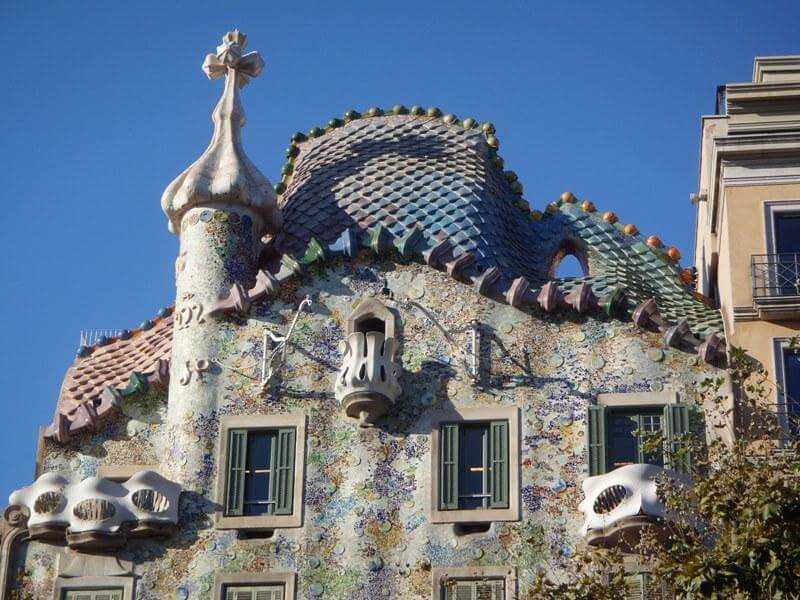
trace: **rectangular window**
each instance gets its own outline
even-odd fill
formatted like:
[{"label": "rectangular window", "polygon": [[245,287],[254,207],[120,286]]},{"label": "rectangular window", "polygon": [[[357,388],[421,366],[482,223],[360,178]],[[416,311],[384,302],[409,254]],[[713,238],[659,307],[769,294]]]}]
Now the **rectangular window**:
[{"label": "rectangular window", "polygon": [[785,407],[790,436],[796,437],[800,431],[800,353],[797,349],[786,347],[782,348],[784,386],[783,395],[785,399]]},{"label": "rectangular window", "polygon": [[791,296],[800,295],[800,213],[788,212],[775,212],[774,217],[774,240],[776,256],[775,271],[774,275],[778,293],[782,296]]},{"label": "rectangular window", "polygon": [[441,425],[440,474],[440,509],[445,510],[501,508],[508,508],[509,469],[508,450],[509,446],[508,431],[508,421],[446,423]]},{"label": "rectangular window", "polygon": [[123,589],[97,589],[95,590],[71,590],[64,592],[63,600],[123,600]]},{"label": "rectangular window", "polygon": [[444,583],[443,596],[445,600],[505,600],[505,579],[452,579],[448,580]]},{"label": "rectangular window", "polygon": [[244,586],[237,586],[225,586],[225,600],[284,600],[284,585]]},{"label": "rectangular window", "polygon": [[295,452],[295,428],[280,428],[276,429],[231,429],[228,433],[228,453],[225,516],[287,515],[292,514]]},{"label": "rectangular window", "polygon": [[624,577],[627,590],[626,600],[670,600],[674,598],[674,594],[670,593],[667,585],[659,584],[649,573],[638,573]]},{"label": "rectangular window", "polygon": [[611,470],[628,464],[647,463],[663,466],[663,452],[658,452],[646,454],[642,444],[653,434],[663,434],[663,410],[659,409],[639,410],[615,410],[608,411],[607,422],[607,429],[608,449],[607,464]]},{"label": "rectangular window", "polygon": [[665,466],[665,457],[662,451],[647,452],[642,443],[649,437],[660,433],[669,451],[668,455],[674,464],[668,466],[674,470],[686,473],[690,471],[690,456],[682,449],[688,444],[687,436],[692,430],[690,415],[694,413],[686,403],[676,403],[658,407],[636,408],[627,407],[621,408],[593,405],[589,407],[587,427],[589,471],[591,476],[602,474],[625,465],[646,463]]}]

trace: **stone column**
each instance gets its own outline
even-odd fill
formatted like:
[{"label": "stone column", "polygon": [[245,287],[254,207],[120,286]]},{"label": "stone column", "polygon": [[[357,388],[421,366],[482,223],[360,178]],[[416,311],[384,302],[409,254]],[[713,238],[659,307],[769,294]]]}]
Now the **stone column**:
[{"label": "stone column", "polygon": [[169,218],[171,230],[180,236],[180,251],[176,266],[177,291],[167,418],[167,437],[162,461],[165,472],[186,489],[204,496],[212,495],[219,424],[218,405],[225,388],[224,357],[220,355],[226,338],[237,325],[207,315],[216,300],[227,295],[234,285],[247,289],[254,285],[262,233],[277,233],[280,221],[274,188],[245,155],[240,132],[246,122],[238,91],[250,78],[259,75],[264,63],[257,52],[242,54],[247,42],[244,34],[236,31],[226,34],[216,53],[207,55],[203,68],[211,79],[226,76],[224,92],[213,114],[215,129],[210,145],[201,157],[170,184],[162,197],[162,207]]}]

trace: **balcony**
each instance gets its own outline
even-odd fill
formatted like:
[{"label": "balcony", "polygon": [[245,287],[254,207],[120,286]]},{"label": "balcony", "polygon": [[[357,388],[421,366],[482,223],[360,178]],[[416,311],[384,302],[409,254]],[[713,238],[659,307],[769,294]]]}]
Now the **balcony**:
[{"label": "balcony", "polygon": [[349,317],[345,338],[339,343],[342,356],[342,364],[335,380],[335,396],[348,416],[357,419],[361,427],[371,427],[383,416],[390,412],[396,400],[403,391],[399,383],[400,368],[395,359],[395,353],[398,347],[394,334],[395,319],[393,313],[375,299],[371,298],[361,302]]},{"label": "balcony", "polygon": [[800,253],[784,253],[782,254],[770,254],[752,255],[751,260],[751,267],[753,286],[753,304],[759,319],[773,320],[780,319],[787,319],[800,317]]},{"label": "balcony", "polygon": [[60,545],[66,543],[70,548],[85,551],[103,551],[123,546],[130,537],[169,537],[177,530],[178,500],[182,487],[152,471],[140,471],[122,483],[98,477],[92,477],[77,483],[61,474],[45,472],[30,486],[15,491],[9,496],[11,505],[23,508],[28,517],[27,526],[30,539],[46,541]]},{"label": "balcony", "polygon": [[585,517],[582,534],[589,545],[605,547],[619,547],[624,550],[632,550],[637,545],[642,529],[653,526],[657,532],[666,533],[669,516],[658,490],[660,480],[665,477],[685,483],[689,481],[687,477],[652,464],[631,464],[616,469],[608,473],[587,478],[583,483],[584,499],[579,506]]}]

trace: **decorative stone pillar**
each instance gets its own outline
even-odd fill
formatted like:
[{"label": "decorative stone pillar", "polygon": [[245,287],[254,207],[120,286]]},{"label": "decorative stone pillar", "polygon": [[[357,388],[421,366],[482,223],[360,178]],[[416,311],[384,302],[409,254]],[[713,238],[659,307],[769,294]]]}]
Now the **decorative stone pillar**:
[{"label": "decorative stone pillar", "polygon": [[204,495],[210,489],[218,424],[217,413],[218,401],[224,389],[224,374],[217,363],[225,332],[225,326],[207,314],[209,307],[234,286],[252,287],[256,273],[260,239],[266,233],[275,233],[281,224],[275,193],[271,184],[246,156],[241,139],[245,118],[238,91],[263,69],[264,62],[256,51],[245,54],[246,36],[235,30],[226,34],[216,53],[206,56],[203,68],[211,80],[226,76],[224,92],[213,114],[215,129],[210,145],[201,157],[168,186],[162,197],[162,207],[169,219],[169,229],[180,236],[180,253],[176,263],[176,283],[177,291],[167,421],[167,444],[163,460],[164,471],[186,488]]}]

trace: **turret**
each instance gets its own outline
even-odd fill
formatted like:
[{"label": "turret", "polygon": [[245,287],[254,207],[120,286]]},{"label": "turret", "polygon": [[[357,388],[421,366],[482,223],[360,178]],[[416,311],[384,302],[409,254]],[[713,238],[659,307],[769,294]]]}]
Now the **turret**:
[{"label": "turret", "polygon": [[281,223],[273,186],[245,155],[240,132],[245,123],[244,111],[239,98],[240,89],[261,72],[265,63],[257,52],[244,53],[247,40],[243,33],[234,31],[226,34],[216,53],[206,57],[202,67],[211,80],[225,76],[224,92],[213,114],[214,133],[206,152],[166,188],[160,203],[169,220],[169,229],[180,237],[180,250],[176,265],[176,307],[167,420],[168,424],[164,469],[189,489],[206,491],[212,474],[204,465],[204,458],[213,452],[217,433],[208,423],[214,423],[221,387],[219,366],[214,362],[226,331],[212,323],[213,318],[208,315],[209,307],[235,285],[250,287],[254,284],[262,235],[275,233]]}]

